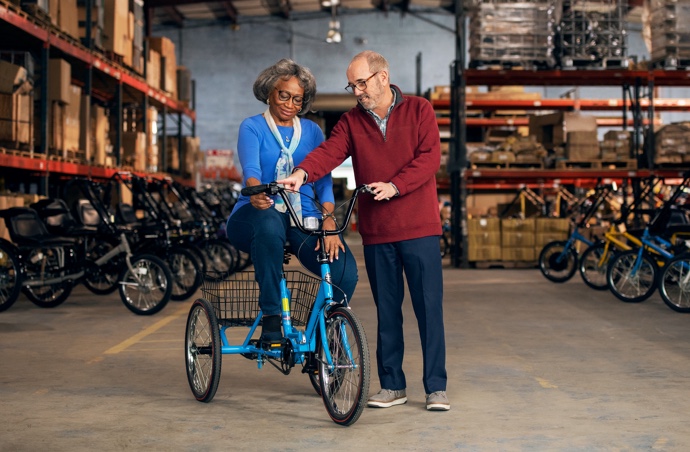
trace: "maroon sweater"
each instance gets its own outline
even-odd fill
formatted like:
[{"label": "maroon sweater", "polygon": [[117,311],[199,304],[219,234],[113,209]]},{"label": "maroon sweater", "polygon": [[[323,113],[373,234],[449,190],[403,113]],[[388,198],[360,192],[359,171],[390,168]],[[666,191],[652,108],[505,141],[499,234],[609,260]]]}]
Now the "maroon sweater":
[{"label": "maroon sweater", "polygon": [[310,181],[318,180],[351,156],[357,185],[379,182],[393,182],[401,194],[388,201],[374,201],[372,194],[361,194],[358,203],[358,224],[364,245],[387,243],[442,234],[441,228],[435,175],[440,165],[440,136],[435,114],[431,105],[426,99],[403,95],[397,86],[391,85],[396,92],[396,103],[389,116],[385,138],[372,117],[359,104],[343,115],[334,128],[329,138],[307,156],[298,166],[308,173]]}]

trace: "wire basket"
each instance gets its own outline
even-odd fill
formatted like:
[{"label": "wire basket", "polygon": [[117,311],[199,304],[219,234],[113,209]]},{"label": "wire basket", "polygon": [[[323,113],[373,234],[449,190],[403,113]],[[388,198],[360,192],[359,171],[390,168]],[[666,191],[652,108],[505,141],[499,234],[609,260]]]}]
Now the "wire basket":
[{"label": "wire basket", "polygon": [[[258,302],[260,290],[253,271],[244,271],[229,275],[211,272],[204,275],[204,281],[201,288],[203,295],[212,305],[219,323],[225,326],[249,326],[253,324],[260,311]],[[293,326],[305,326],[308,320],[320,287],[320,279],[300,271],[285,271],[284,273],[291,298],[291,318]]]}]

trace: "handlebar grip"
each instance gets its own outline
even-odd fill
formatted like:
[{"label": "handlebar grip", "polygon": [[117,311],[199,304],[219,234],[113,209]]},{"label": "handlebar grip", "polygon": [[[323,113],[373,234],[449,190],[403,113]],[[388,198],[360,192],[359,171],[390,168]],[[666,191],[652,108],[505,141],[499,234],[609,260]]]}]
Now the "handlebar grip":
[{"label": "handlebar grip", "polygon": [[269,188],[269,184],[260,184],[262,185],[251,186],[242,188],[241,190],[241,194],[245,196],[251,196],[262,193],[266,192]]}]

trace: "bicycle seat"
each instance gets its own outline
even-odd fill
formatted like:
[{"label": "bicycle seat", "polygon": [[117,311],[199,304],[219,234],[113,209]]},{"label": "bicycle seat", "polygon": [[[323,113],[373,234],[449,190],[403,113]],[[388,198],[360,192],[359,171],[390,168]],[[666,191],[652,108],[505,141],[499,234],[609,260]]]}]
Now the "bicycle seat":
[{"label": "bicycle seat", "polygon": [[29,206],[36,211],[52,234],[72,237],[93,234],[97,233],[97,227],[82,225],[72,216],[64,200],[47,198],[38,201]]},{"label": "bicycle seat", "polygon": [[12,242],[20,246],[71,246],[75,244],[76,240],[72,238],[54,235],[50,233],[36,211],[30,208],[22,207],[14,207],[0,211],[0,215],[4,218]]}]

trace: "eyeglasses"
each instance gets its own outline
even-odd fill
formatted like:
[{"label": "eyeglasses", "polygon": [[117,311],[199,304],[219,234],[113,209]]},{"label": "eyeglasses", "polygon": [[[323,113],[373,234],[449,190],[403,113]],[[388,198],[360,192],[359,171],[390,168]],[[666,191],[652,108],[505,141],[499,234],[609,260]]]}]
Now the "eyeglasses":
[{"label": "eyeglasses", "polygon": [[302,96],[292,96],[289,92],[281,90],[277,90],[278,94],[278,97],[281,102],[288,102],[291,98],[292,100],[293,105],[297,106],[301,106],[302,105],[304,100]]},{"label": "eyeglasses", "polygon": [[354,84],[348,84],[345,88],[346,91],[352,94],[354,94],[354,92],[355,88],[361,91],[363,91],[367,89],[367,82],[380,72],[381,71],[377,71],[367,78],[367,79],[355,82]]}]

